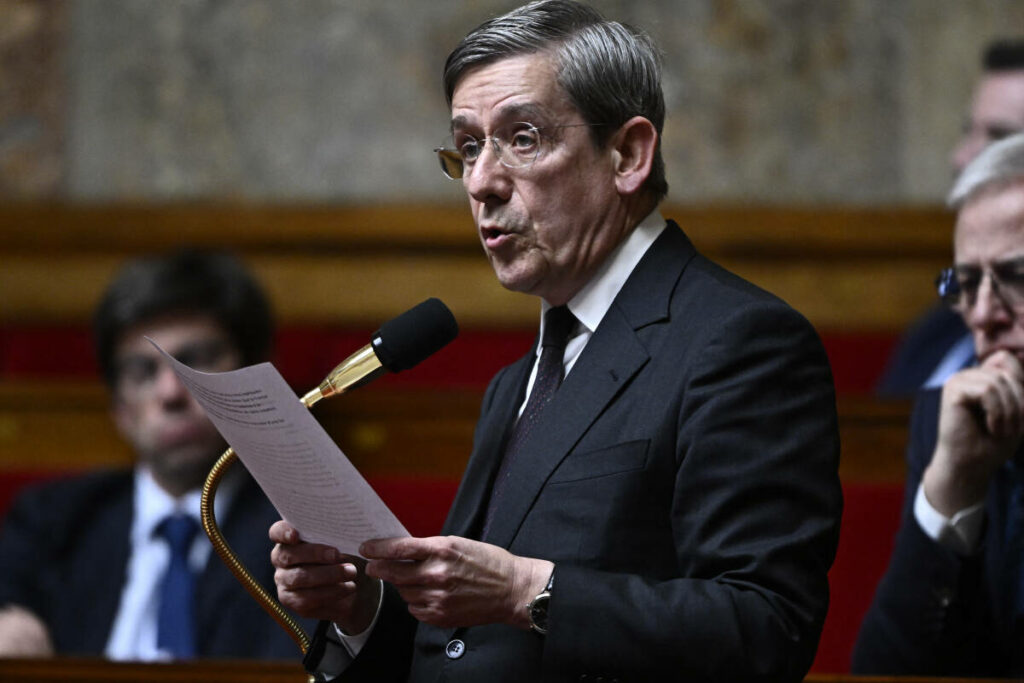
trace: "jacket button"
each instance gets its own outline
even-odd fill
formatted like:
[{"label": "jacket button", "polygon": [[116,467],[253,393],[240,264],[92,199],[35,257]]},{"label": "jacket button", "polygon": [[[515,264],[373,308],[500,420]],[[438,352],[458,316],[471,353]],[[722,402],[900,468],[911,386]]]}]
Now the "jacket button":
[{"label": "jacket button", "polygon": [[460,658],[464,655],[466,648],[465,643],[459,639],[453,639],[446,645],[446,654],[449,659],[456,659]]}]

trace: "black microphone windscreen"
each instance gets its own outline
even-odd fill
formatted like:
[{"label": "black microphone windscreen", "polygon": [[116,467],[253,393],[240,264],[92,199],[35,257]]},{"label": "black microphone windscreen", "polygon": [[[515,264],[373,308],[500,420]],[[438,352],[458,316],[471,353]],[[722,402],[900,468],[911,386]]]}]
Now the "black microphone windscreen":
[{"label": "black microphone windscreen", "polygon": [[430,298],[382,325],[372,338],[374,351],[384,367],[391,372],[397,372],[411,368],[431,355],[453,340],[458,335],[458,326],[453,315],[445,304],[436,298]]}]

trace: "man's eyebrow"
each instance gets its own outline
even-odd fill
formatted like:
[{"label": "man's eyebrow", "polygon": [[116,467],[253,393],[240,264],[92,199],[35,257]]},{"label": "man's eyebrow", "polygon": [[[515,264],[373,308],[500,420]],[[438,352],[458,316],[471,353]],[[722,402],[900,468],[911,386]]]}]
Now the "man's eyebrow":
[{"label": "man's eyebrow", "polygon": [[[533,102],[523,102],[501,107],[495,112],[492,118],[498,121],[507,123],[512,122],[540,123],[545,122],[550,118],[544,108]],[[450,131],[463,128],[471,127],[471,122],[468,117],[460,115],[452,118],[450,125]]]},{"label": "man's eyebrow", "polygon": [[542,108],[536,104],[531,102],[524,102],[511,105],[498,109],[498,117],[507,121],[532,123],[537,120],[547,120],[547,116]]},{"label": "man's eyebrow", "polygon": [[[1024,264],[1024,254],[1017,255],[989,262],[991,267],[1012,266]],[[957,269],[963,269],[982,270],[983,266],[978,261],[964,261],[960,262],[956,262],[952,265]]]}]

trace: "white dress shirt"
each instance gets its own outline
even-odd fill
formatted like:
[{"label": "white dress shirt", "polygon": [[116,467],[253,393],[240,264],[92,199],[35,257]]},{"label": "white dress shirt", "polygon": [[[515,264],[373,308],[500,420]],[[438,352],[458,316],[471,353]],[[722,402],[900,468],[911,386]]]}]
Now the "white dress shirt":
[{"label": "white dress shirt", "polygon": [[[108,659],[119,660],[166,661],[171,657],[157,648],[157,622],[160,582],[171,560],[168,544],[156,532],[156,528],[169,515],[180,512],[190,515],[200,524],[200,509],[201,491],[197,489],[175,499],[157,484],[148,468],[140,465],[135,470],[132,525],[130,531],[130,551],[125,582],[105,652]],[[189,555],[190,568],[198,575],[210,558],[212,546],[204,533],[196,533]],[[214,502],[214,510],[218,520],[226,512],[237,490],[238,480],[229,474],[222,482]]]}]

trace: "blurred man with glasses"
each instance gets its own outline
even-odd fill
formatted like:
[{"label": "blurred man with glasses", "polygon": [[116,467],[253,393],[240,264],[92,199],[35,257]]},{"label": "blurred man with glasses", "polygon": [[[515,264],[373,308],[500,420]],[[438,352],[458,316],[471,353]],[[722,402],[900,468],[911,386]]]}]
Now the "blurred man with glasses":
[{"label": "blurred man with glasses", "polygon": [[462,182],[485,254],[503,287],[538,297],[540,331],[535,349],[494,377],[484,397],[474,448],[441,538],[370,539],[360,548],[367,565],[320,545],[303,543],[295,529],[281,521],[272,528],[278,594],[286,605],[323,621],[306,662],[308,667],[356,681],[649,681],[692,680],[800,681],[813,660],[828,601],[827,573],[835,551],[841,502],[834,393],[827,360],[812,327],[786,304],[702,258],[678,226],[662,217],[657,207],[668,189],[659,147],[664,115],[658,52],[647,36],[574,1],[552,0],[525,6],[478,26],[449,56],[445,72],[451,136],[437,151],[444,174]]},{"label": "blurred man with glasses", "polygon": [[[1024,38],[994,40],[985,49],[982,59],[982,73],[976,86],[964,124],[961,138],[949,157],[954,177],[989,144],[1024,130]],[[939,387],[951,375],[972,362],[975,357],[971,336],[965,328],[962,318],[947,307],[935,306],[912,324],[893,353],[878,383],[878,394],[889,397],[912,396],[918,389]]]},{"label": "blurred man with glasses", "polygon": [[[200,489],[213,463],[225,449],[224,441],[147,336],[183,363],[202,371],[225,371],[266,359],[273,330],[269,307],[262,290],[236,259],[222,252],[186,250],[128,262],[110,283],[95,312],[93,327],[99,367],[111,393],[111,414],[117,428],[136,454],[135,467],[60,480],[24,491],[8,512],[0,539],[0,656],[100,655],[119,660],[157,660],[220,657],[290,658],[298,654],[294,643],[242,588],[215,554],[199,526]],[[277,515],[256,484],[240,467],[225,478],[215,511],[227,541],[264,585],[273,585],[266,528]]]},{"label": "blurred man with glasses", "polygon": [[938,276],[938,295],[962,317],[972,336],[978,363],[951,376],[942,387],[921,393],[916,404],[910,430],[905,514],[890,565],[864,623],[854,657],[855,672],[866,673],[1016,677],[1024,675],[1024,456],[1020,453],[1024,431],[1024,135],[1018,134],[988,147],[965,168],[950,194],[950,204],[958,210],[954,242],[954,265]]}]

